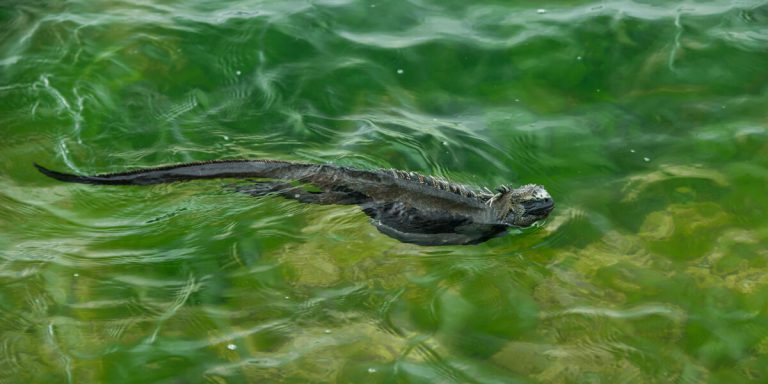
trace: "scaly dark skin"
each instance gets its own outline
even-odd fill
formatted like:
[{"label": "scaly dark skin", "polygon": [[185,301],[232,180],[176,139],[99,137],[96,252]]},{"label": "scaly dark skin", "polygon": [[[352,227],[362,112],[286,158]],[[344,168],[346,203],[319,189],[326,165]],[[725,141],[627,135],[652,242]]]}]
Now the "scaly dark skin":
[{"label": "scaly dark skin", "polygon": [[142,169],[126,172],[83,176],[56,172],[35,164],[38,170],[49,177],[66,182],[111,185],[146,185],[205,179],[265,179],[234,187],[237,191],[255,196],[276,195],[306,203],[357,205],[370,217],[379,231],[403,242],[424,245],[476,244],[506,233],[508,227],[527,227],[548,216],[554,206],[552,198],[543,187],[531,184],[514,189],[501,185],[495,194],[487,189],[481,190],[416,173],[393,170],[364,170],[325,164],[313,164],[266,160],[232,160],[181,164]]}]

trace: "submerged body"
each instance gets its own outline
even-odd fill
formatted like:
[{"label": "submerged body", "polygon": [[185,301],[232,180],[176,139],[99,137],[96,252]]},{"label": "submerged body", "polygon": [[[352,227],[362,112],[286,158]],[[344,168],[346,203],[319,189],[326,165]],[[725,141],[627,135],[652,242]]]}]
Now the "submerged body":
[{"label": "submerged body", "polygon": [[383,233],[404,242],[425,245],[476,244],[505,233],[508,227],[527,227],[548,216],[554,205],[552,198],[543,187],[531,184],[514,189],[504,186],[498,188],[496,193],[487,190],[478,190],[443,180],[410,172],[391,170],[363,170],[340,166],[268,160],[232,160],[181,164],[116,173],[82,176],[57,172],[35,165],[45,175],[62,181],[89,184],[120,185],[146,185],[213,178],[267,179],[236,187],[238,191],[255,196],[277,195],[307,203],[357,205],[373,220],[373,224]]}]

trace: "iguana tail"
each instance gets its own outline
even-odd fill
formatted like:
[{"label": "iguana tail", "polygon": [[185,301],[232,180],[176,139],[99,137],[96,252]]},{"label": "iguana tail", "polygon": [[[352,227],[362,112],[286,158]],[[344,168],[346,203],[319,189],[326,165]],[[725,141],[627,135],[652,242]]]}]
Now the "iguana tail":
[{"label": "iguana tail", "polygon": [[47,176],[61,181],[88,184],[125,185],[147,185],[201,179],[228,178],[268,178],[277,179],[300,180],[317,173],[327,171],[330,166],[326,165],[296,163],[284,161],[268,160],[229,160],[227,161],[220,161],[188,163],[140,169],[125,172],[91,175],[81,175],[69,174],[50,170],[38,164],[33,164],[39,171]]}]

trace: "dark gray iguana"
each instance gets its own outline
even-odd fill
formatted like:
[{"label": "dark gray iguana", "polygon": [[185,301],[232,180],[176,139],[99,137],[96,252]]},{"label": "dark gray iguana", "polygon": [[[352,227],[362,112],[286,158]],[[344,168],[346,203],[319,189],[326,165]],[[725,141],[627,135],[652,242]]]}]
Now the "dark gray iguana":
[{"label": "dark gray iguana", "polygon": [[[425,245],[476,244],[506,233],[507,227],[527,227],[539,220],[546,218],[555,205],[552,198],[542,186],[530,184],[514,189],[502,185],[494,193],[487,189],[479,190],[433,177],[397,170],[362,170],[341,166],[268,160],[229,160],[171,165],[125,172],[84,176],[56,172],[34,164],[43,174],[61,181],[89,184],[122,185],[145,185],[202,179],[227,178],[250,179],[272,179],[234,187],[239,191],[255,196],[277,195],[307,203],[357,205],[370,217],[379,231],[403,242]],[[306,185],[313,186],[314,190],[306,189]]]}]

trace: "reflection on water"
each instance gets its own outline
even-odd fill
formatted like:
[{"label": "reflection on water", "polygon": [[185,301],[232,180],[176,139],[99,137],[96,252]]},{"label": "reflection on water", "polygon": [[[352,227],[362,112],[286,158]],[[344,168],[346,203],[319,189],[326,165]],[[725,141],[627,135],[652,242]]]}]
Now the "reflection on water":
[{"label": "reflection on water", "polygon": [[[75,2],[0,6],[0,331],[0,382],[530,382],[553,383],[610,382],[763,382],[768,376],[766,181],[768,176],[765,106],[768,86],[764,3],[752,1],[679,4],[625,1],[529,4],[349,1],[131,3],[127,2]],[[184,161],[233,158],[270,158],[413,170],[480,186],[543,183],[559,203],[547,222],[477,246],[423,247],[398,242],[379,233],[355,207],[308,206],[274,197],[256,198],[231,193],[219,180],[143,187],[100,187],[57,183],[34,172],[33,161],[72,172],[105,172]]]}]

